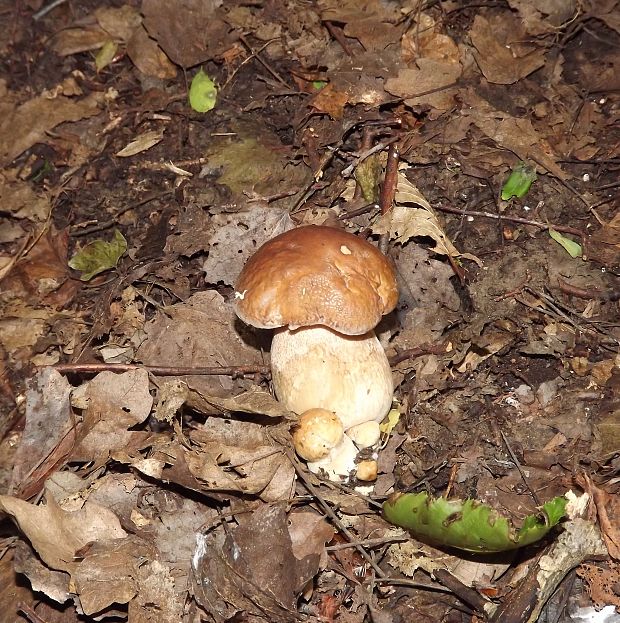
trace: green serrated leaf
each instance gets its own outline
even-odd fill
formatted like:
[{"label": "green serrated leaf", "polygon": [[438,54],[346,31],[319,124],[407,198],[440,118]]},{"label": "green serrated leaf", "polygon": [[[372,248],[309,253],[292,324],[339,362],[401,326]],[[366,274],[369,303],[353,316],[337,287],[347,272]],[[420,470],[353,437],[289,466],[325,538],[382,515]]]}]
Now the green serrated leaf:
[{"label": "green serrated leaf", "polygon": [[524,162],[519,162],[512,170],[511,174],[501,190],[501,199],[506,201],[513,197],[521,198],[528,192],[532,184],[537,178],[535,167]]},{"label": "green serrated leaf", "polygon": [[80,278],[83,281],[88,281],[94,276],[116,266],[118,261],[127,249],[127,241],[119,230],[115,230],[112,241],[96,240],[88,244],[80,250],[69,260],[68,264],[71,268],[82,271]]},{"label": "green serrated leaf", "polygon": [[217,88],[212,80],[201,68],[192,80],[189,93],[189,100],[191,108],[197,112],[203,113],[212,110],[215,106],[217,98]]},{"label": "green serrated leaf", "polygon": [[542,516],[532,515],[526,517],[518,531],[509,520],[494,509],[476,500],[466,500],[438,498],[431,498],[424,492],[416,494],[394,494],[384,503],[383,512],[387,520],[411,531],[414,536],[432,543],[474,552],[487,553],[511,550],[533,543],[543,537],[564,517],[567,500],[563,497],[558,497],[546,503],[542,508]]},{"label": "green serrated leaf", "polygon": [[99,50],[95,56],[95,61],[96,71],[99,72],[111,63],[115,58],[118,48],[118,44],[112,40],[108,40]]},{"label": "green serrated leaf", "polygon": [[582,257],[582,248],[580,244],[576,242],[571,239],[564,236],[555,230],[549,228],[549,234],[554,241],[558,242],[573,258]]}]

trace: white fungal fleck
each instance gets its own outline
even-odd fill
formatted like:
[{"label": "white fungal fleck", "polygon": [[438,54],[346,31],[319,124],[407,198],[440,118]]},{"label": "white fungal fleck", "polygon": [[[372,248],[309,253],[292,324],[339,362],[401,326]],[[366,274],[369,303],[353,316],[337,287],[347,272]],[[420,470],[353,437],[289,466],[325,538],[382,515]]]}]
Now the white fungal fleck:
[{"label": "white fungal fleck", "polygon": [[341,253],[345,255],[351,255],[352,253],[350,249],[345,245],[342,245],[340,248]]},{"label": "white fungal fleck", "polygon": [[235,299],[243,300],[247,291],[247,289],[242,292],[239,292],[235,291]]}]

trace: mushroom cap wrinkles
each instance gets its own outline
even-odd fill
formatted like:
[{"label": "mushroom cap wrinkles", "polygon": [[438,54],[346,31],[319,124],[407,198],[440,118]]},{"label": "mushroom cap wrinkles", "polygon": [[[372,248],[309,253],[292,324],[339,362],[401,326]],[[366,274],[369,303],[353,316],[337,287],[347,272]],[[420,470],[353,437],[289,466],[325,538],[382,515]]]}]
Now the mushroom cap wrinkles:
[{"label": "mushroom cap wrinkles", "polygon": [[374,328],[384,314],[388,313],[397,305],[398,293],[394,270],[389,260],[373,245],[357,236],[333,227],[310,225],[291,230],[277,236],[261,246],[245,265],[236,283],[235,312],[246,324],[265,329],[287,326],[292,329],[322,324],[345,335],[361,335]]}]

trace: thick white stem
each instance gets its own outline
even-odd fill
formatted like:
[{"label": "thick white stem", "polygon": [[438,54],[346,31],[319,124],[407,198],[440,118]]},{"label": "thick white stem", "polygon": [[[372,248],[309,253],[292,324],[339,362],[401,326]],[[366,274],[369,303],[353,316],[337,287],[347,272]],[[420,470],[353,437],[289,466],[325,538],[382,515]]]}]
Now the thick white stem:
[{"label": "thick white stem", "polygon": [[271,363],[274,388],[279,400],[290,410],[299,414],[312,408],[322,408],[335,412],[342,422],[345,430],[369,421],[380,422],[392,406],[393,384],[390,366],[384,351],[373,331],[360,336],[347,336],[323,327],[316,326],[291,330],[284,328],[276,330],[271,347]]}]

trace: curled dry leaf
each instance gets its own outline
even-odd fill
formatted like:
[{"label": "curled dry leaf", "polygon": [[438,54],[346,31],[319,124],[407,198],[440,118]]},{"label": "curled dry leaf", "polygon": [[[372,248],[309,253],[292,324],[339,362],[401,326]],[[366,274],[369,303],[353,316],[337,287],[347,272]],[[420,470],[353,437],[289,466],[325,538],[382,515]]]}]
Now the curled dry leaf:
[{"label": "curled dry leaf", "polygon": [[512,84],[543,66],[545,62],[544,49],[535,49],[522,56],[515,56],[510,44],[515,42],[518,37],[518,30],[507,15],[503,14],[500,21],[496,20],[492,23],[480,14],[476,16],[470,32],[470,37],[475,48],[474,57],[486,79],[490,82],[498,84]]},{"label": "curled dry leaf", "polygon": [[143,133],[135,138],[122,149],[115,154],[118,157],[129,157],[145,151],[158,144],[163,139],[163,131],[156,130]]},{"label": "curled dry leaf", "polygon": [[87,502],[81,509],[71,512],[64,511],[50,495],[45,503],[35,505],[10,496],[0,496],[0,509],[13,517],[20,529],[26,536],[44,562],[53,569],[71,572],[77,568],[75,554],[90,542],[111,539],[119,539],[127,536],[116,516],[112,511],[97,504]]},{"label": "curled dry leaf", "polygon": [[414,237],[430,237],[435,241],[436,245],[434,249],[436,253],[454,258],[461,255],[445,234],[442,227],[433,211],[431,206],[421,193],[405,176],[401,170],[398,174],[398,184],[393,209],[382,216],[372,228],[373,233],[380,234],[389,234],[390,238],[401,244],[405,243]]},{"label": "curled dry leaf", "polygon": [[[218,621],[230,620],[237,613],[244,612],[246,617],[263,619],[266,615],[271,623],[288,623],[297,618],[294,613],[296,599],[305,585],[317,573],[320,556],[316,553],[310,553],[299,559],[295,556],[287,522],[287,516],[282,504],[271,505],[261,504],[254,512],[241,514],[236,517],[239,527],[225,531],[221,529],[199,537],[195,554],[193,558],[194,592],[197,602]],[[225,594],[218,588],[223,586],[227,588]]]},{"label": "curled dry leaf", "polygon": [[103,100],[103,93],[95,92],[80,100],[63,96],[59,96],[52,99],[40,96],[34,98],[12,110],[4,112],[0,125],[0,166],[5,166],[27,149],[39,142],[46,142],[47,132],[64,122],[80,120],[98,114],[99,110],[99,105]]},{"label": "curled dry leaf", "polygon": [[75,390],[72,395],[72,404],[78,408],[83,409],[83,420],[80,432],[80,439],[72,454],[74,458],[81,457],[86,460],[105,457],[113,450],[123,448],[135,433],[129,429],[143,422],[149,415],[153,401],[149,391],[148,374],[145,370],[135,369],[120,375],[110,372],[102,372],[89,382],[84,384]]},{"label": "curled dry leaf", "polygon": [[171,79],[175,77],[177,73],[176,68],[163,51],[154,40],[150,38],[145,28],[141,25],[135,29],[132,36],[127,43],[127,53],[130,58],[139,71],[146,75],[161,79]]}]

